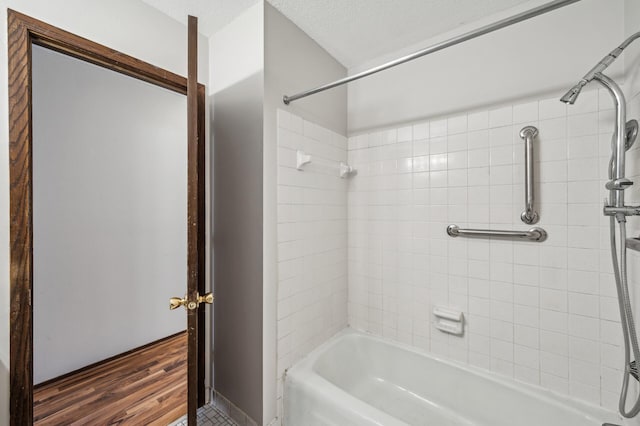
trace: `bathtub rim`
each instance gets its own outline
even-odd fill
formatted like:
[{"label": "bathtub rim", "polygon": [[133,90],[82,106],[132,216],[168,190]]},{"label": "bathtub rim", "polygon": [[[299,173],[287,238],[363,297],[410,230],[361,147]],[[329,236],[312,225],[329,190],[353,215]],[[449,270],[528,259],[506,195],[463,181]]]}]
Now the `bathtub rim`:
[{"label": "bathtub rim", "polygon": [[318,373],[314,367],[319,358],[342,340],[356,338],[362,338],[375,341],[380,344],[389,345],[432,360],[454,368],[460,369],[468,373],[493,382],[515,391],[520,392],[526,397],[537,398],[548,404],[563,407],[582,415],[591,417],[597,421],[610,422],[624,426],[632,426],[635,419],[625,419],[618,413],[594,404],[541,386],[520,381],[476,366],[445,358],[418,348],[382,337],[367,332],[346,327],[321,344],[291,367],[285,370],[283,380],[283,398],[287,399],[286,390],[287,378],[294,380],[298,379],[303,380],[313,378],[312,383],[320,383],[333,388],[342,396],[352,401],[357,401],[368,406],[381,413],[385,413],[377,408],[353,396]]}]

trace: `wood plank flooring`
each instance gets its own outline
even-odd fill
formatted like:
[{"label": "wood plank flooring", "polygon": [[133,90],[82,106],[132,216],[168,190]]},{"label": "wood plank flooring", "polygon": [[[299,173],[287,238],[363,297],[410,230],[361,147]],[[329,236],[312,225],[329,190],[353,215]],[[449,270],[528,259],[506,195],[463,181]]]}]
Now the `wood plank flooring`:
[{"label": "wood plank flooring", "polygon": [[34,423],[39,426],[68,425],[166,425],[186,414],[187,390],[187,337],[185,332],[168,339],[102,364],[36,387],[34,391]]}]

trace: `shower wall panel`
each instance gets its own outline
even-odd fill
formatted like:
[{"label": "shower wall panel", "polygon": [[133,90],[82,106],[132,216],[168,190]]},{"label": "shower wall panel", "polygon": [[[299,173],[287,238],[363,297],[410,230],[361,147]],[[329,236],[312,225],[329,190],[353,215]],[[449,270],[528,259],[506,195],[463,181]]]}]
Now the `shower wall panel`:
[{"label": "shower wall panel", "polygon": [[[284,371],[311,351],[347,325],[347,190],[348,180],[339,178],[339,163],[347,161],[347,138],[339,134],[282,110],[278,110],[278,324],[277,365],[279,413],[282,413],[282,383]],[[296,154],[299,150],[311,156],[311,162],[296,170]]]},{"label": "shower wall panel", "polygon": [[[614,280],[609,251],[607,219],[601,214],[614,114],[607,92],[585,91],[576,105],[567,107],[556,96],[487,110],[477,110],[349,137],[348,160],[359,172],[349,184],[348,205],[349,255],[349,324],[355,328],[410,344],[420,349],[570,395],[615,410],[621,381],[622,343]],[[541,218],[538,225],[548,231],[549,239],[542,243],[448,237],[445,230],[450,223],[461,227],[526,230],[530,227],[519,220],[524,206],[524,143],[517,134],[524,125],[535,125],[541,133],[534,143],[537,210]],[[448,335],[434,328],[432,311],[438,305],[464,310],[466,330],[462,337]]]}]

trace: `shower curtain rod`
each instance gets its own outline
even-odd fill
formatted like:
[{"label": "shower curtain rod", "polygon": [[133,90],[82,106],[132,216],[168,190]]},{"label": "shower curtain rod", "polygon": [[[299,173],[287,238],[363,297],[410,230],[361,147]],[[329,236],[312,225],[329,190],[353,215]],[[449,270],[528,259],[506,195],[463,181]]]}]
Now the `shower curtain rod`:
[{"label": "shower curtain rod", "polygon": [[289,103],[308,96],[334,88],[407,62],[466,41],[511,25],[577,2],[581,0],[556,0],[545,4],[468,32],[397,59],[344,78],[289,96],[284,94],[283,99],[284,104],[288,105]]}]

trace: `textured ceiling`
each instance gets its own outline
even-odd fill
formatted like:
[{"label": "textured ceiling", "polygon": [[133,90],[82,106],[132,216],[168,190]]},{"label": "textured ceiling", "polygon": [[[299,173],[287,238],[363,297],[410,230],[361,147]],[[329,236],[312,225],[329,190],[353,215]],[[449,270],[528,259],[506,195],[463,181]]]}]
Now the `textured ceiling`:
[{"label": "textured ceiling", "polygon": [[[454,29],[459,26],[529,1],[525,0],[267,0],[343,64],[349,68],[357,66],[385,54],[395,51]],[[214,33],[259,0],[143,0],[144,2],[185,23],[187,14],[199,16],[201,32],[207,35]]]}]

